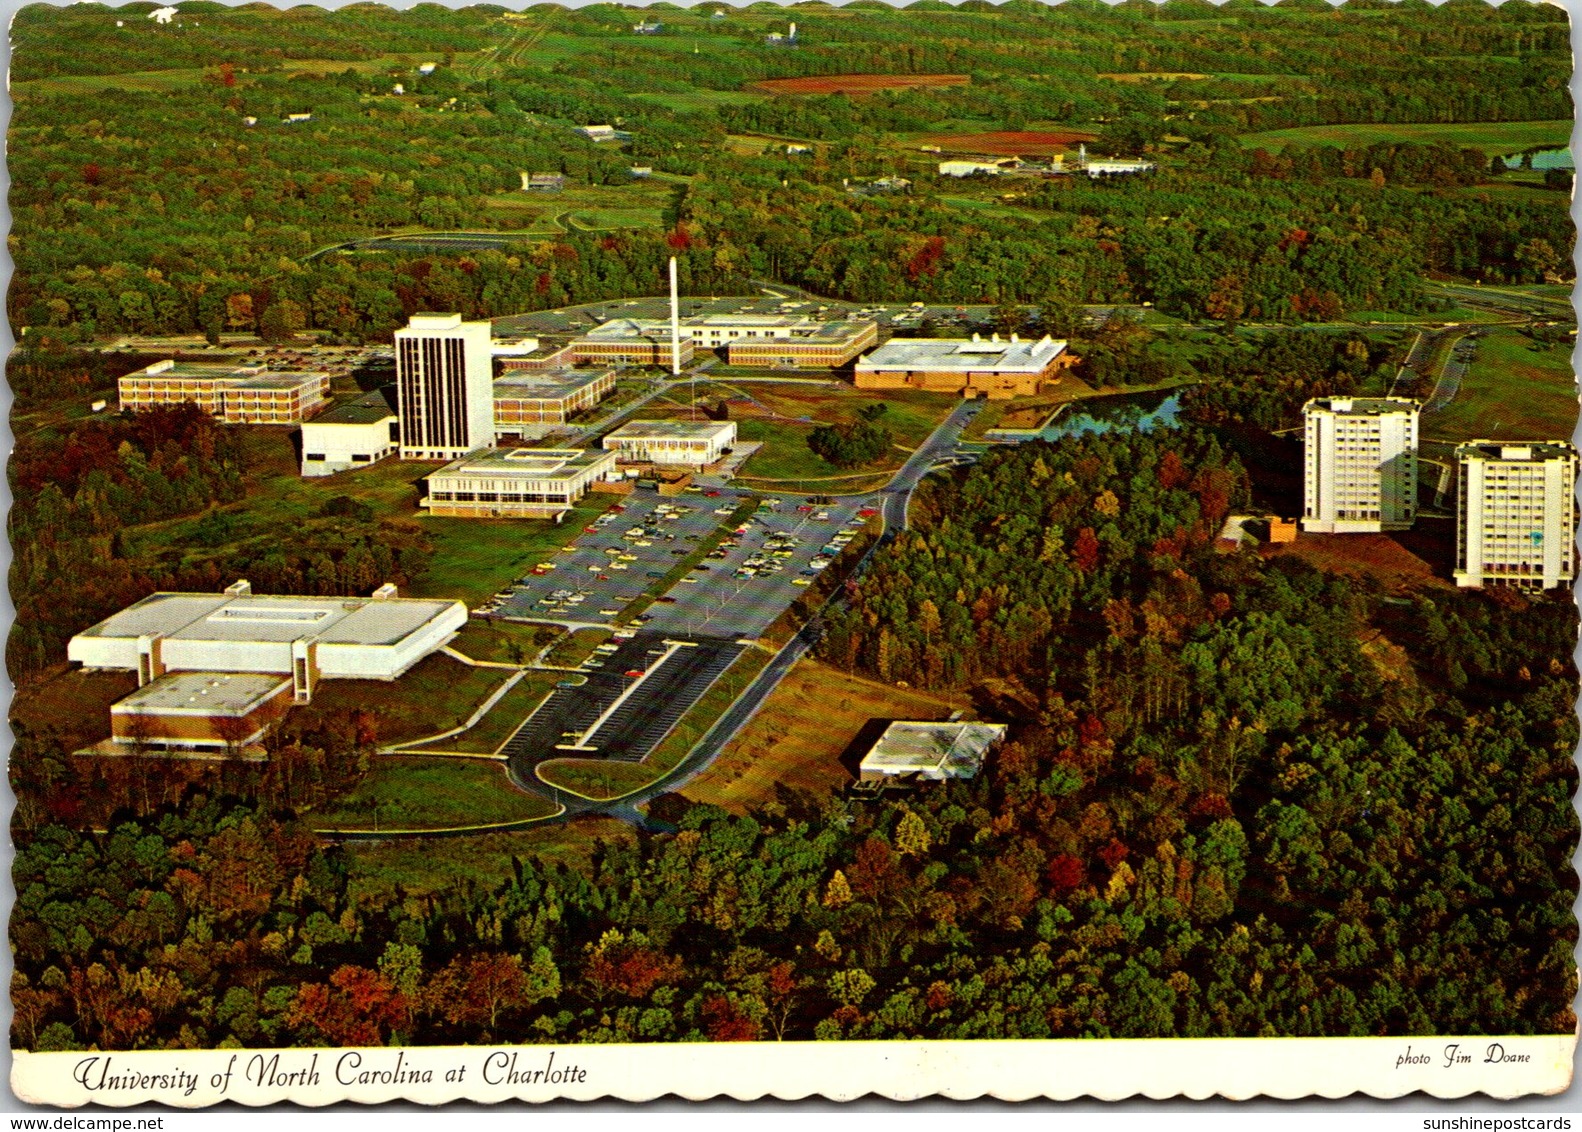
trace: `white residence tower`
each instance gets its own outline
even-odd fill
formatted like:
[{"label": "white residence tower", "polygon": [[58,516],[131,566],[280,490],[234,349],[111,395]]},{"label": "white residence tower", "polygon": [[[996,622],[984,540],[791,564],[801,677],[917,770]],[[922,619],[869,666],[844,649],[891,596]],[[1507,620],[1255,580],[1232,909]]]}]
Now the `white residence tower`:
[{"label": "white residence tower", "polygon": [[1305,445],[1303,530],[1322,533],[1367,533],[1411,528],[1416,516],[1419,403],[1406,399],[1333,397],[1310,400],[1305,407]]},{"label": "white residence tower", "polygon": [[1458,446],[1458,508],[1456,564],[1452,575],[1460,587],[1477,587],[1489,582],[1533,589],[1547,589],[1570,584],[1576,577],[1575,535],[1578,511],[1574,495],[1578,466],[1577,452],[1569,444],[1554,442],[1511,444],[1477,440]]}]

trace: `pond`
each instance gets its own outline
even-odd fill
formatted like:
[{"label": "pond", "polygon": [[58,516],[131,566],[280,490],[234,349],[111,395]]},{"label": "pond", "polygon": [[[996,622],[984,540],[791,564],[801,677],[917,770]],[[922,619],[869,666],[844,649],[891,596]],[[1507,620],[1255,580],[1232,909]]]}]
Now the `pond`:
[{"label": "pond", "polygon": [[[1574,169],[1574,164],[1570,149],[1551,149],[1532,152],[1531,168],[1540,171],[1554,169]],[[1521,167],[1525,156],[1522,152],[1502,157],[1502,160],[1508,169]]]},{"label": "pond", "polygon": [[1180,426],[1181,390],[1171,390],[1096,398],[1072,404],[1037,431],[1037,438],[1051,441],[1088,433],[1103,433],[1118,429],[1148,432],[1157,427],[1176,428]]}]

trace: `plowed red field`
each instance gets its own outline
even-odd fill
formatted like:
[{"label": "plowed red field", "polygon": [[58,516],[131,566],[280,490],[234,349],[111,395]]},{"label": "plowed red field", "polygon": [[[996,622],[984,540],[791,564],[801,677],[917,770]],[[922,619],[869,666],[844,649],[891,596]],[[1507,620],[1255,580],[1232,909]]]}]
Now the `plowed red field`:
[{"label": "plowed red field", "polygon": [[845,93],[849,95],[874,93],[878,91],[927,87],[970,86],[970,76],[961,74],[893,75],[871,74],[855,74],[773,79],[747,84],[747,89],[771,94],[794,95],[811,95]]},{"label": "plowed red field", "polygon": [[1095,134],[1070,131],[1059,132],[1041,131],[999,131],[983,133],[938,135],[919,139],[918,144],[938,147],[944,152],[1014,156],[1051,156],[1079,143],[1094,140]]}]

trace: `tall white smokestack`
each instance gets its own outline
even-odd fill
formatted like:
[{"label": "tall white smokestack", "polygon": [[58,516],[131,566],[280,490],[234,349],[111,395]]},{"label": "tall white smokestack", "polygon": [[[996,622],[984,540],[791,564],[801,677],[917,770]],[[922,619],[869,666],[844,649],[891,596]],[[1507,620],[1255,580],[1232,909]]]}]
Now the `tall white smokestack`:
[{"label": "tall white smokestack", "polygon": [[672,377],[680,377],[679,357],[679,308],[677,262],[676,257],[671,257],[669,263],[671,331]]}]

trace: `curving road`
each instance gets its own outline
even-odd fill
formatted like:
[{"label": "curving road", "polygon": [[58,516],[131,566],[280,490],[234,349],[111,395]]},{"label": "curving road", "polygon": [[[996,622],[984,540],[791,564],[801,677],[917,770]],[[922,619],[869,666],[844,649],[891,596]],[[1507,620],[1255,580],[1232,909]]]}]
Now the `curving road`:
[{"label": "curving road", "polygon": [[[714,725],[673,770],[630,796],[603,802],[580,798],[543,783],[531,770],[551,752],[511,751],[513,776],[519,785],[549,798],[564,809],[543,822],[564,821],[583,814],[598,814],[637,824],[647,824],[647,819],[636,807],[661,794],[678,788],[707,768],[761,707],[789,671],[819,640],[819,612],[796,634],[721,715]],[[981,407],[981,401],[964,401],[938,426],[876,496],[886,533],[906,528],[908,507],[913,491],[931,469],[953,454],[963,429]],[[538,721],[547,732],[559,731],[563,723],[547,719]]]}]

